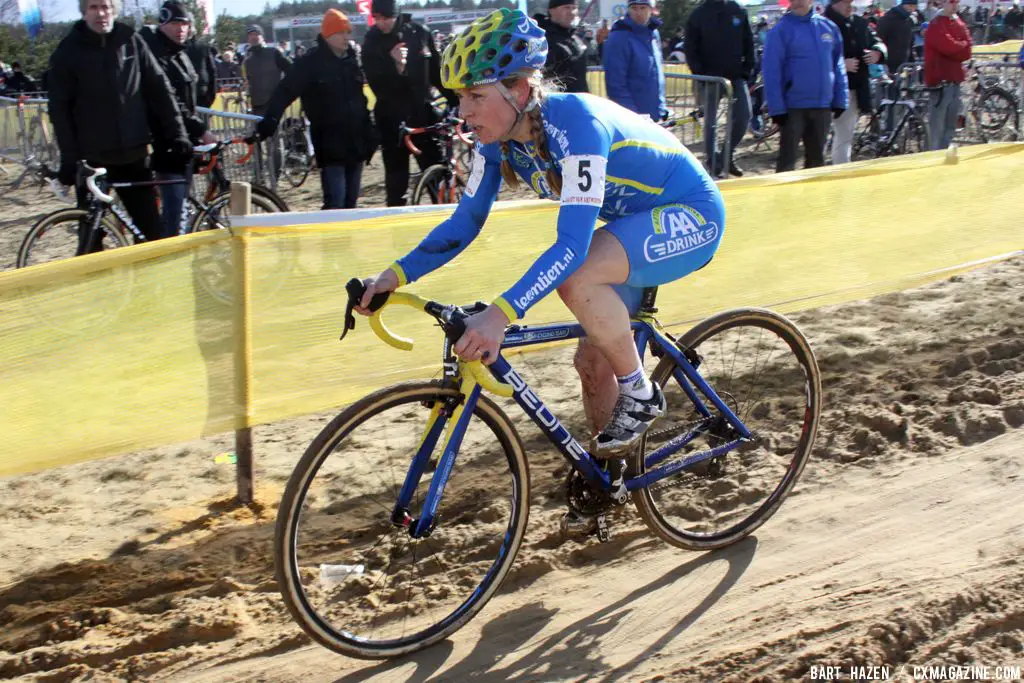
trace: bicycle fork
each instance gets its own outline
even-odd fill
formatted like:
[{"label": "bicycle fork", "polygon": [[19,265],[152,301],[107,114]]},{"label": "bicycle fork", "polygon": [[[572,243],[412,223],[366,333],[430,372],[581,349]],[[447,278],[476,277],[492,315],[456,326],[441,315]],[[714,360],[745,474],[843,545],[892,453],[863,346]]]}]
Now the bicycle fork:
[{"label": "bicycle fork", "polygon": [[[470,376],[465,376],[461,384],[462,400],[452,408],[450,400],[439,400],[434,403],[417,452],[411,463],[391,516],[393,524],[407,529],[411,537],[420,538],[429,536],[436,522],[438,507],[481,391],[479,384]],[[413,496],[436,448],[439,438],[447,425],[447,431],[443,449],[421,509],[419,518],[413,518],[409,511]]]}]

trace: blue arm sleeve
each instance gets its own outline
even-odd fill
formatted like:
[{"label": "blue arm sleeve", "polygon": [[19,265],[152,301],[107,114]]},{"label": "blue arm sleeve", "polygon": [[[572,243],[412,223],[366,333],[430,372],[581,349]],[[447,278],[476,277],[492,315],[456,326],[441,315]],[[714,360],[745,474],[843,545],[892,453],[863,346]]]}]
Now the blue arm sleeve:
[{"label": "blue arm sleeve", "polygon": [[659,94],[659,103],[658,120],[666,119],[669,113],[667,106],[666,93],[666,79],[664,71],[662,56],[660,49],[661,41],[660,36],[656,30],[655,33],[657,46],[654,51],[654,55],[657,66]]},{"label": "blue arm sleeve", "polygon": [[781,27],[777,26],[768,33],[765,44],[762,67],[765,97],[767,102],[770,117],[787,113],[787,108],[784,102],[782,76],[784,53],[784,45],[780,35]]},{"label": "blue arm sleeve", "polygon": [[834,47],[834,87],[832,105],[832,109],[847,109],[849,105],[849,94],[848,79],[845,67],[843,43],[841,34],[837,28],[832,30],[835,40],[833,41]]},{"label": "blue arm sleeve", "polygon": [[464,194],[453,214],[430,232],[416,248],[392,265],[402,285],[412,282],[446,264],[463,251],[478,235],[497,196],[501,181],[499,161],[485,157],[483,153],[477,153],[474,158],[472,171]]},{"label": "blue arm sleeve", "polygon": [[585,260],[604,196],[606,166],[611,144],[611,136],[604,124],[591,116],[573,116],[569,132],[570,152],[561,160],[563,185],[557,223],[557,237],[555,243],[541,254],[521,278],[495,302],[512,319],[521,318],[529,308],[564,282]]},{"label": "blue arm sleeve", "polygon": [[616,32],[612,31],[605,43],[603,61],[608,98],[617,103],[633,111],[637,111],[637,106],[628,87],[629,53],[629,37],[623,32]]}]

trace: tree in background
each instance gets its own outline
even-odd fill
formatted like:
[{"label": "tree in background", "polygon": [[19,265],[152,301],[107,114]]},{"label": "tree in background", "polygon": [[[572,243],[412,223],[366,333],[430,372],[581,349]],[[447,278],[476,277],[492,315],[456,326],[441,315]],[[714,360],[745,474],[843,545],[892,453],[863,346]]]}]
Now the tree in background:
[{"label": "tree in background", "polygon": [[209,19],[206,15],[205,9],[200,4],[197,0],[182,0],[182,3],[193,17],[195,35],[200,37],[204,36],[209,25]]},{"label": "tree in background", "polygon": [[228,43],[233,43],[237,44],[245,40],[245,32],[246,24],[241,19],[222,13],[216,20],[214,24],[214,43],[219,50],[223,52],[227,47]]},{"label": "tree in background", "polygon": [[688,17],[693,8],[700,3],[696,0],[662,0],[659,4],[659,17],[664,23],[663,27],[659,30],[662,36],[667,37],[671,36],[678,32],[682,33],[685,28],[685,24]]}]

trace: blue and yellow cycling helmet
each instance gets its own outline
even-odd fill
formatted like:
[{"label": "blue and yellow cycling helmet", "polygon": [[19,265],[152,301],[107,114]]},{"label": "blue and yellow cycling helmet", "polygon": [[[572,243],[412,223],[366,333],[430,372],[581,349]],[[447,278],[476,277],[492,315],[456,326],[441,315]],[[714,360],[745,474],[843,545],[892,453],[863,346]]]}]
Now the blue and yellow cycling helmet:
[{"label": "blue and yellow cycling helmet", "polygon": [[548,46],[544,32],[536,22],[520,11],[503,8],[476,20],[460,33],[445,50],[442,57],[441,74],[442,85],[453,90],[497,82],[515,75],[521,71],[542,69],[547,58]]}]

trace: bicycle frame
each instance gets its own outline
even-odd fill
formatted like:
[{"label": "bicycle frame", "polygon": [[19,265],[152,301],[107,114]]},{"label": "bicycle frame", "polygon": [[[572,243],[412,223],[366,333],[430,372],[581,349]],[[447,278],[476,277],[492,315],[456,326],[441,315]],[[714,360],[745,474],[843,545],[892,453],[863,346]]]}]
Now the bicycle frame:
[{"label": "bicycle frame", "polygon": [[[641,489],[702,461],[726,454],[752,438],[752,433],[697,371],[699,358],[682,350],[660,330],[658,323],[650,315],[640,314],[631,324],[637,349],[642,360],[649,345],[657,348],[656,354],[667,354],[678,364],[674,377],[701,416],[700,420],[685,433],[677,436],[644,458],[646,473],[623,481],[625,491]],[[411,537],[418,538],[430,534],[443,493],[480,394],[481,386],[473,377],[464,375],[460,390],[464,399],[447,415],[444,401],[435,404],[421,439],[420,446],[411,463],[392,513],[392,523],[408,528]],[[603,490],[611,492],[613,485],[609,474],[561,423],[503,356],[499,356],[488,369],[495,379],[511,387],[511,395],[574,469]],[[581,324],[574,323],[510,328],[501,349],[519,348],[555,340],[579,339],[586,336]],[[658,466],[717,423],[722,418],[735,430],[736,438],[678,461]],[[409,511],[413,496],[446,424],[450,424],[446,441],[418,519],[411,518]],[[718,411],[719,418],[707,407],[701,395]],[[446,341],[445,358],[450,356],[450,344]],[[452,369],[446,361],[446,375]]]}]

